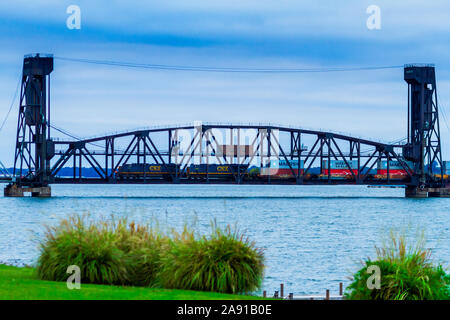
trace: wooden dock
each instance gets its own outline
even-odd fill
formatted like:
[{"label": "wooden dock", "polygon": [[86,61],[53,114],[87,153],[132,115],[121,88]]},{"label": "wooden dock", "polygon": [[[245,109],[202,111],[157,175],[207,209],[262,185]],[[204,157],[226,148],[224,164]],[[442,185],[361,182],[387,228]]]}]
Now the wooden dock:
[{"label": "wooden dock", "polygon": [[327,297],[323,295],[311,295],[301,296],[297,296],[291,295],[293,296],[288,296],[284,297],[284,300],[344,300],[343,296],[337,295],[331,295],[328,297]]},{"label": "wooden dock", "polygon": [[[330,295],[330,290],[328,289],[326,290],[325,295],[298,295],[296,296],[292,293],[290,293],[286,296],[284,296],[284,283],[280,284],[280,290],[274,292],[273,298],[277,299],[292,300],[344,300],[343,291],[343,282],[339,283],[339,294],[337,295]],[[263,290],[263,297],[267,297],[267,292]]]}]

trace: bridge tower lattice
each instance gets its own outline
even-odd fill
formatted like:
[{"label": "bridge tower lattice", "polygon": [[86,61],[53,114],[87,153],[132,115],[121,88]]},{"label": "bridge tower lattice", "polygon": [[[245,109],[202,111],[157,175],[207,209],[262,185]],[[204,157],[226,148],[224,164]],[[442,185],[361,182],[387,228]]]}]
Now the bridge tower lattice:
[{"label": "bridge tower lattice", "polygon": [[36,186],[40,187],[48,185],[49,181],[50,159],[54,153],[54,145],[50,138],[50,74],[53,70],[53,57],[48,55],[44,56],[37,54],[34,56],[29,55],[24,57],[17,129],[13,176],[16,180],[16,184],[20,186],[21,182],[25,177],[27,181],[33,181]]},{"label": "bridge tower lattice", "polygon": [[[403,149],[403,154],[406,159],[414,163],[414,180],[411,182],[417,186],[428,187],[440,187],[444,184],[442,168],[443,168],[439,122],[435,69],[433,65],[406,65],[404,69],[404,78],[408,85],[408,140]],[[441,169],[441,178],[434,178],[433,167],[437,164]]]}]

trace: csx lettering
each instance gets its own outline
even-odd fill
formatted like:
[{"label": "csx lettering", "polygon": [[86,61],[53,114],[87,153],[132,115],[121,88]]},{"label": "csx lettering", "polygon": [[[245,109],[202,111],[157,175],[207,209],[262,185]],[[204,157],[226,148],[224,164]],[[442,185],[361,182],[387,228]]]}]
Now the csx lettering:
[{"label": "csx lettering", "polygon": [[217,169],[217,171],[228,171],[228,166],[218,166]]},{"label": "csx lettering", "polygon": [[161,166],[149,166],[149,171],[161,171]]}]

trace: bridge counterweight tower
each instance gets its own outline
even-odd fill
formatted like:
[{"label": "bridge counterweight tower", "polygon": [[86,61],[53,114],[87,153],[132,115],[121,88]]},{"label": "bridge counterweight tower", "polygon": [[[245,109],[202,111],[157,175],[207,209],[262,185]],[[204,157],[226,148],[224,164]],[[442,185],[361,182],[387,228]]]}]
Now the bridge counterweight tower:
[{"label": "bridge counterweight tower", "polygon": [[[414,162],[414,176],[410,185],[407,186],[406,195],[409,197],[427,197],[427,188],[441,188],[445,187],[440,134],[436,84],[435,69],[433,65],[406,65],[404,69],[404,78],[408,85],[408,139],[407,143],[403,148],[403,156],[408,160]],[[433,167],[437,165],[441,168],[440,178],[435,178]],[[437,193],[430,192],[431,197]]]},{"label": "bridge counterweight tower", "polygon": [[[18,196],[23,196],[23,190],[31,192],[33,196],[50,196],[50,187],[48,187],[50,180],[50,160],[54,154],[54,145],[50,138],[50,126],[49,122],[50,114],[50,74],[53,70],[53,57],[48,55],[44,56],[37,54],[34,56],[29,55],[24,58],[20,98],[13,172],[14,187],[8,186],[5,190],[5,195]],[[21,187],[29,187],[24,189]]]}]

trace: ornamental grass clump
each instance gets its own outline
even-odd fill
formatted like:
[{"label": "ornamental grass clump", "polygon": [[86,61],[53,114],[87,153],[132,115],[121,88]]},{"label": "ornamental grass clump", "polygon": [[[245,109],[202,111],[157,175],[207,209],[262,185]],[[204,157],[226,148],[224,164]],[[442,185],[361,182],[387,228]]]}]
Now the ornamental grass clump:
[{"label": "ornamental grass clump", "polygon": [[159,271],[161,263],[161,258],[168,249],[168,239],[165,234],[148,226],[137,225],[133,222],[129,224],[119,224],[116,230],[118,237],[118,246],[125,254],[125,263],[127,271],[127,280],[126,284],[136,286],[155,286],[157,282],[157,275]]},{"label": "ornamental grass clump", "polygon": [[161,286],[165,288],[210,291],[225,293],[241,293],[254,291],[260,287],[262,282],[264,266],[264,256],[262,250],[256,248],[254,244],[237,231],[231,231],[229,225],[224,231],[214,225],[210,236],[197,236],[186,228],[180,235],[175,233],[170,243],[168,252],[162,257],[159,278]]},{"label": "ornamental grass clump", "polygon": [[162,250],[167,241],[165,237],[148,226],[141,226],[123,219],[117,221],[113,218],[109,220],[102,220],[95,222],[89,222],[86,216],[74,216],[63,220],[56,227],[47,227],[46,235],[41,245],[41,253],[37,265],[37,273],[39,278],[44,280],[65,281],[69,276],[66,272],[69,265],[76,265],[81,269],[81,283],[113,284],[141,286],[152,286],[155,282],[156,273],[159,268],[159,262]]},{"label": "ornamental grass clump", "polygon": [[41,244],[41,253],[37,265],[37,273],[39,278],[44,280],[65,281],[68,279],[67,268],[72,265],[79,266],[81,273],[81,282],[86,283],[109,284],[124,284],[128,279],[128,275],[125,263],[125,253],[117,247],[118,238],[112,225],[103,221],[95,223],[87,222],[85,217],[78,216],[74,216],[67,219],[62,220],[58,226],[54,227],[47,227],[46,235],[44,240]]},{"label": "ornamental grass clump", "polygon": [[[434,265],[431,260],[431,251],[424,248],[423,236],[414,246],[407,245],[405,236],[397,236],[391,232],[390,241],[382,247],[376,249],[377,253],[377,258],[373,261],[369,259],[363,262],[363,267],[353,276],[353,281],[347,288],[346,298],[356,300],[435,300],[450,299],[450,275],[447,275],[441,264]],[[373,287],[373,271],[368,272],[369,266],[377,266],[380,271],[380,284],[379,289]]]},{"label": "ornamental grass clump", "polygon": [[88,216],[75,216],[62,220],[59,225],[47,228],[44,239],[41,243],[41,253],[36,267],[38,277],[43,280],[66,281],[70,275],[67,273],[68,267],[74,265],[80,268],[82,283],[110,284],[199,290],[232,293],[250,292],[259,288],[262,282],[264,257],[262,251],[237,231],[232,232],[230,226],[223,230],[213,225],[213,230],[210,236],[196,236],[194,232],[185,227],[181,234],[173,231],[170,235],[148,225],[139,225],[124,219],[116,220],[112,217],[106,220],[88,221]]}]

